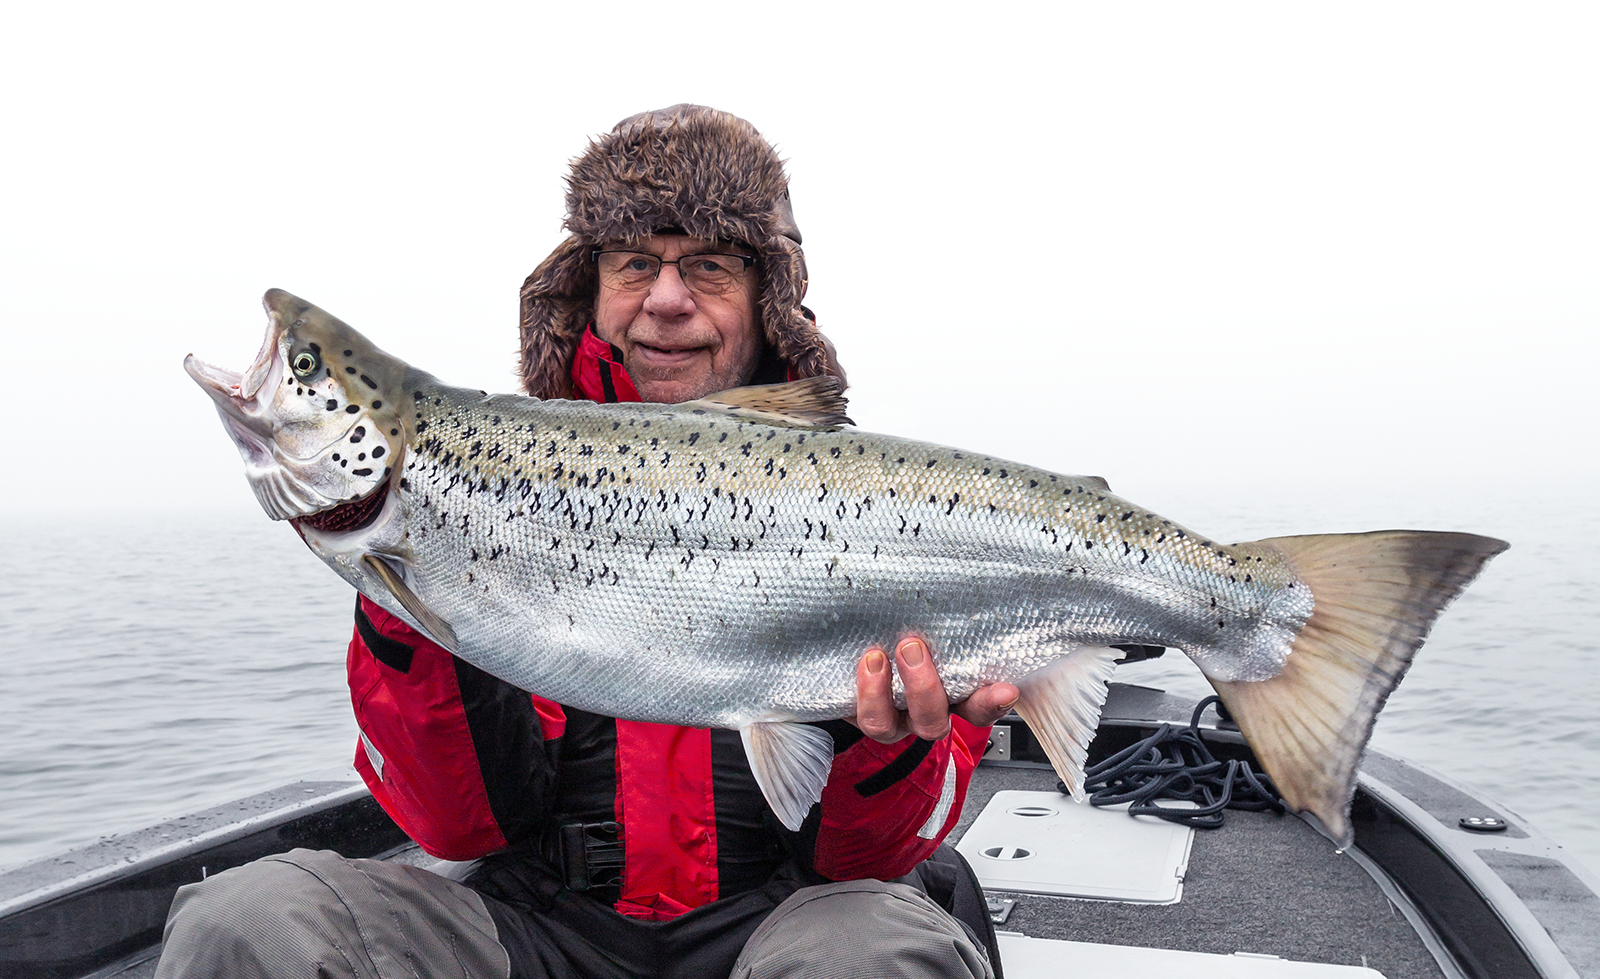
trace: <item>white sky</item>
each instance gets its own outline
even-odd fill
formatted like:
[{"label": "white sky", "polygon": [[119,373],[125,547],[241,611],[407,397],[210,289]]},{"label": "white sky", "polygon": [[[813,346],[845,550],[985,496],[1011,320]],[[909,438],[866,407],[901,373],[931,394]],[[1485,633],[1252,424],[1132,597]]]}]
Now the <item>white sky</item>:
[{"label": "white sky", "polygon": [[785,153],[813,280],[811,301],[851,373],[854,417],[865,427],[970,447],[1067,471],[1097,473],[1148,506],[1198,485],[1248,495],[1250,484],[1450,485],[1465,476],[1532,485],[1600,476],[1593,426],[1600,283],[1600,9],[1588,4],[1180,3],[932,6],[566,3],[553,12],[517,5],[12,3],[0,17],[0,264],[8,370],[0,395],[6,433],[0,504],[7,510],[248,504],[241,466],[208,402],[179,368],[186,352],[237,370],[253,358],[265,325],[259,295],[278,285],[321,305],[414,364],[460,385],[513,390],[518,285],[559,240],[565,162],[623,115],[685,100],[747,116]]}]

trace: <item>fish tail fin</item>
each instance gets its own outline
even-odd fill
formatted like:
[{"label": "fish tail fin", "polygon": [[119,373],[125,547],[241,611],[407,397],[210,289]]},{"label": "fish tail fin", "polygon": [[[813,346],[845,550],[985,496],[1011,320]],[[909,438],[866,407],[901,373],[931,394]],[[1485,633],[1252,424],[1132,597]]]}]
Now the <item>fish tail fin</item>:
[{"label": "fish tail fin", "polygon": [[1081,802],[1085,799],[1084,768],[1089,743],[1094,737],[1116,663],[1125,653],[1112,647],[1093,646],[1076,649],[1015,681],[1021,694],[1014,708],[1040,743],[1055,770],[1076,800]]},{"label": "fish tail fin", "polygon": [[1264,681],[1222,681],[1208,677],[1285,800],[1292,808],[1314,815],[1342,848],[1354,839],[1347,811],[1354,793],[1357,768],[1377,714],[1403,676],[1436,618],[1494,556],[1507,548],[1505,541],[1463,533],[1383,531],[1374,533],[1273,538],[1257,542],[1280,551],[1313,597],[1313,612],[1296,637],[1281,673]]}]

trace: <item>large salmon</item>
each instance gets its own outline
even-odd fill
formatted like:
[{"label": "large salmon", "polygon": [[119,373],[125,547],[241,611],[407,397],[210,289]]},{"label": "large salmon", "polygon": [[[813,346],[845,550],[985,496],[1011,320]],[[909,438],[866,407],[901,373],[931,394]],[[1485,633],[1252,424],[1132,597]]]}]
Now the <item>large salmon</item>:
[{"label": "large salmon", "polygon": [[754,773],[779,820],[796,829],[822,792],[833,743],[813,722],[855,712],[855,664],[866,648],[916,633],[927,639],[952,702],[993,681],[1014,681],[1023,691],[1017,706],[1075,792],[1118,652],[1112,643],[1180,647],[1214,684],[1288,804],[1313,814],[1342,842],[1352,837],[1347,812],[1358,762],[1376,716],[1438,614],[1505,543],[1469,534],[1398,531],[1219,543],[1113,495],[1099,478],[1058,474],[969,452],[847,428],[836,384],[829,378],[729,392],[681,405],[548,401],[453,388],[387,354],[319,308],[276,289],[264,297],[271,318],[261,355],[242,376],[186,359],[185,367],[215,401],[266,513],[292,522],[309,547],[357,589],[471,663],[527,690],[583,710],[630,719],[741,730]]}]

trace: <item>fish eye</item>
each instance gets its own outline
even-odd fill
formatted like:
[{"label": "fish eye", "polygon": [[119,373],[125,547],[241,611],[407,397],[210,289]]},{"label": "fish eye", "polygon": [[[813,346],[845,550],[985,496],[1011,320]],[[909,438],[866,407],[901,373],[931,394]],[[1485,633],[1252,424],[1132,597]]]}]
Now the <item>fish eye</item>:
[{"label": "fish eye", "polygon": [[304,351],[294,356],[291,362],[292,369],[296,376],[303,378],[307,378],[315,374],[321,365],[316,355],[308,351]]}]

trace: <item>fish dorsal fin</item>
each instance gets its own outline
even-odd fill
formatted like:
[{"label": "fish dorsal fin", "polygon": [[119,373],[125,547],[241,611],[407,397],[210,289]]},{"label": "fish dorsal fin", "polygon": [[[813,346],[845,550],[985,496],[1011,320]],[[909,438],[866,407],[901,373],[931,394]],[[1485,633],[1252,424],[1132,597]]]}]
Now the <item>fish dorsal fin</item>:
[{"label": "fish dorsal fin", "polygon": [[362,556],[362,563],[373,572],[402,606],[416,621],[434,642],[453,653],[459,652],[459,643],[452,626],[426,606],[404,581],[396,571],[380,558],[370,553]]},{"label": "fish dorsal fin", "polygon": [[839,379],[829,374],[786,383],[750,386],[726,390],[678,407],[697,412],[717,412],[768,424],[799,428],[812,427],[835,429],[842,425],[854,424],[846,414],[847,402]]},{"label": "fish dorsal fin", "polygon": [[1111,490],[1108,483],[1103,477],[1095,476],[1080,476],[1072,477],[1081,481],[1086,485],[1096,489],[1102,492],[1110,493]]},{"label": "fish dorsal fin", "polygon": [[1015,708],[1044,749],[1052,765],[1074,798],[1081,803],[1085,799],[1084,768],[1089,743],[1094,738],[1116,662],[1123,657],[1123,651],[1103,646],[1078,648],[1016,681],[1021,694]]},{"label": "fish dorsal fin", "polygon": [[814,804],[819,802],[833,762],[834,746],[832,736],[820,728],[792,721],[755,723],[741,728],[740,732],[751,769],[766,800],[781,823],[791,831],[798,831]]}]

